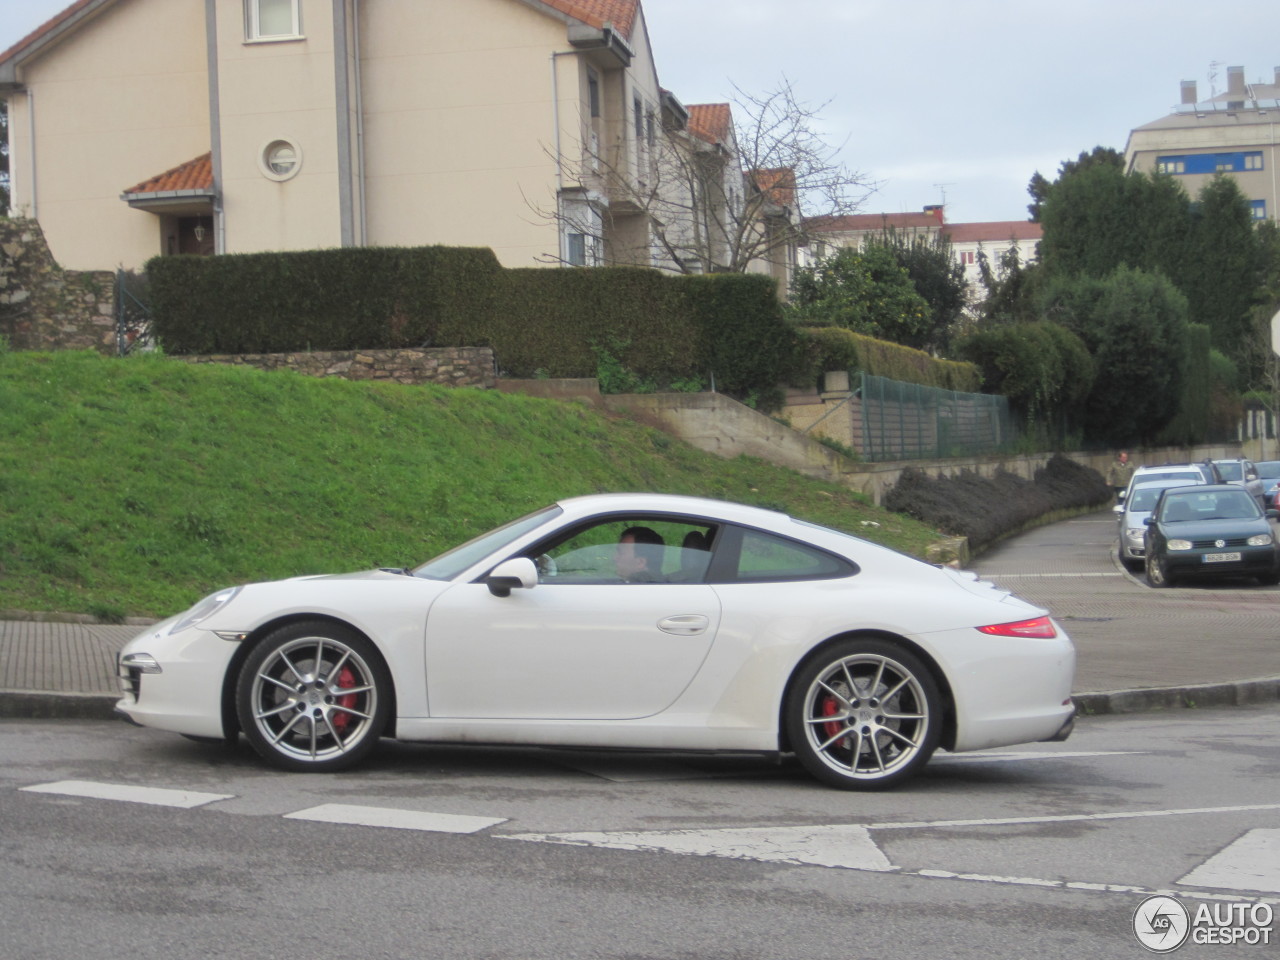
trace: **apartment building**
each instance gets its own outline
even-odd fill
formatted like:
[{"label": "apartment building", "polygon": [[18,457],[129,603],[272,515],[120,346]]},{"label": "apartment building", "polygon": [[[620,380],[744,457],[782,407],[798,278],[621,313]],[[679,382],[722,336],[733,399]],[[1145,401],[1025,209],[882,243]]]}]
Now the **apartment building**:
[{"label": "apartment building", "polygon": [[1280,118],[1280,66],[1265,80],[1248,83],[1243,66],[1228,67],[1226,92],[1200,99],[1196,81],[1182,81],[1180,101],[1169,115],[1131,130],[1125,150],[1126,170],[1167,173],[1178,179],[1193,199],[1218,172],[1232,175],[1251,206],[1255,220],[1277,219],[1277,122]]}]

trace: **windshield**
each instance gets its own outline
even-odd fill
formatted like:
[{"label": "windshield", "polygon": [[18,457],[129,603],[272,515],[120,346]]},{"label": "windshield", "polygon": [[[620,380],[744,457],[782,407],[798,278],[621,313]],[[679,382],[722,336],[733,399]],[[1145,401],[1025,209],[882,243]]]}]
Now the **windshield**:
[{"label": "windshield", "polygon": [[1276,479],[1280,478],[1280,461],[1266,461],[1256,465],[1259,478],[1264,479]]},{"label": "windshield", "polygon": [[413,575],[433,580],[450,580],[485,557],[562,513],[562,509],[556,504],[510,522],[453,548],[412,570]]},{"label": "windshield", "polygon": [[1161,511],[1161,520],[1165,522],[1178,522],[1231,519],[1254,519],[1260,516],[1259,509],[1253,497],[1245,491],[1237,489],[1212,493],[1191,493],[1166,496]]},{"label": "windshield", "polygon": [[1135,489],[1132,496],[1126,503],[1127,507],[1132,511],[1143,511],[1150,512],[1154,507],[1160,495],[1166,487],[1162,486],[1141,486]]}]

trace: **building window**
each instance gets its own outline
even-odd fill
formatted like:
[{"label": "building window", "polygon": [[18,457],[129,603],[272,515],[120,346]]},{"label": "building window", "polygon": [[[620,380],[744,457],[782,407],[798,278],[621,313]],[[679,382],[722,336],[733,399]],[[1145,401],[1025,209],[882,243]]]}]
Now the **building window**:
[{"label": "building window", "polygon": [[587,247],[585,233],[568,233],[566,254],[568,263],[573,266],[587,266]]},{"label": "building window", "polygon": [[295,39],[301,36],[299,0],[246,0],[246,35],[249,40]]},{"label": "building window", "polygon": [[271,180],[284,181],[290,179],[298,173],[302,160],[302,152],[296,142],[288,139],[276,139],[268,143],[259,155],[259,164],[261,172]]},{"label": "building window", "polygon": [[587,79],[588,89],[588,97],[590,117],[597,118],[601,116],[600,97],[600,84],[599,79],[595,72],[589,70]]},{"label": "building window", "polygon": [[1254,220],[1266,220],[1267,216],[1266,200],[1251,200],[1251,212]]},{"label": "building window", "polygon": [[1232,172],[1255,171],[1264,169],[1262,152],[1232,152],[1234,153],[1197,154],[1178,156],[1157,156],[1156,168],[1157,172],[1177,175],[1188,174],[1211,174],[1219,172]]},{"label": "building window", "polygon": [[633,101],[635,138],[637,143],[642,142],[644,136],[643,115],[643,111],[642,102],[638,96]]}]

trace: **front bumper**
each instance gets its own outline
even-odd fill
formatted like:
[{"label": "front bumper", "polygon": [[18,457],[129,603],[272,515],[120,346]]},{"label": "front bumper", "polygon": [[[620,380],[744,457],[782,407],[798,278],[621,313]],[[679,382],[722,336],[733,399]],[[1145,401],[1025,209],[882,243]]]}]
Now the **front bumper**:
[{"label": "front bumper", "polygon": [[117,656],[117,670],[122,696],[115,709],[133,724],[195,736],[222,738],[225,734],[222,712],[222,693],[227,670],[239,644],[224,640],[207,630],[191,628],[172,635],[167,633],[171,620],[130,640]]}]

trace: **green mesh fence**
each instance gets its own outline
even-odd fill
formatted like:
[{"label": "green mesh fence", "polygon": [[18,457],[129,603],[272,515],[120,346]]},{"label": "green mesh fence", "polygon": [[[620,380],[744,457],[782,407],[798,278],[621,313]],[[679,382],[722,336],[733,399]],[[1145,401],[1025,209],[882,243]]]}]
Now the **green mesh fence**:
[{"label": "green mesh fence", "polygon": [[860,373],[861,439],[858,450],[863,459],[871,461],[943,458],[992,454],[1011,450],[1018,437],[1016,423],[1010,412],[1007,398],[993,395],[965,393],[907,383]]}]

